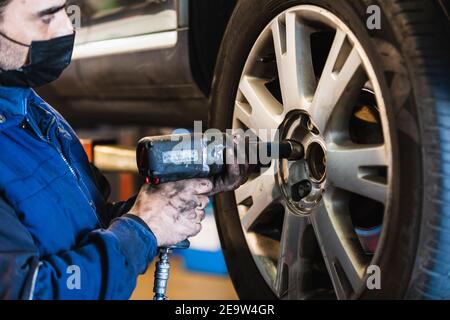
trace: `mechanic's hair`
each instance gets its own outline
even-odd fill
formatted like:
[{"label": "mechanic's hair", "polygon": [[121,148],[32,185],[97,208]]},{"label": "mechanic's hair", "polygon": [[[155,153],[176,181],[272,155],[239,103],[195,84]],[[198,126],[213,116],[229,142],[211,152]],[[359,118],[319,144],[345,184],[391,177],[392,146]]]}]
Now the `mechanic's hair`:
[{"label": "mechanic's hair", "polygon": [[0,17],[1,19],[1,14],[2,14],[5,8],[12,0],[0,0]]}]

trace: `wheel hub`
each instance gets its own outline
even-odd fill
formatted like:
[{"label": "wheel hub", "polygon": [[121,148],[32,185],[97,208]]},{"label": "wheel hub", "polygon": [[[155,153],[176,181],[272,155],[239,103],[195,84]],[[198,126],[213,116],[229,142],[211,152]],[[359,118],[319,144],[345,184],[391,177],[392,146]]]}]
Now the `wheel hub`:
[{"label": "wheel hub", "polygon": [[311,179],[318,183],[322,182],[325,178],[326,174],[326,159],[325,150],[319,142],[313,142],[309,145],[306,156],[307,155],[306,159]]},{"label": "wheel hub", "polygon": [[326,145],[323,138],[318,130],[312,122],[309,115],[304,112],[294,112],[287,115],[284,121],[280,127],[280,140],[289,139],[302,144],[306,151],[305,158],[296,161],[282,160],[278,161],[276,177],[284,199],[291,208],[293,212],[302,215],[308,215],[320,202],[325,191],[327,166]]}]

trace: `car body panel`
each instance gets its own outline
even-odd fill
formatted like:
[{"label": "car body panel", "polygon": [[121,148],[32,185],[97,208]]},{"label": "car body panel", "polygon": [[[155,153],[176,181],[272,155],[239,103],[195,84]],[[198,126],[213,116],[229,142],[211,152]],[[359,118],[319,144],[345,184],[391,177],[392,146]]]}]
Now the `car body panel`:
[{"label": "car body panel", "polygon": [[[119,123],[140,123],[152,125],[163,125],[167,123],[191,125],[194,119],[206,119],[207,100],[192,77],[189,55],[188,0],[144,1],[146,0],[122,1],[127,6],[120,6],[117,0],[118,8],[101,9],[101,3],[108,4],[108,0],[74,1],[79,5],[83,14],[82,27],[77,32],[72,64],[63,74],[59,80],[39,90],[41,95],[60,109],[62,113],[77,125],[102,122]],[[181,119],[175,120],[173,116],[181,113]],[[186,112],[181,112],[186,105]],[[96,4],[89,7],[90,2]]]}]

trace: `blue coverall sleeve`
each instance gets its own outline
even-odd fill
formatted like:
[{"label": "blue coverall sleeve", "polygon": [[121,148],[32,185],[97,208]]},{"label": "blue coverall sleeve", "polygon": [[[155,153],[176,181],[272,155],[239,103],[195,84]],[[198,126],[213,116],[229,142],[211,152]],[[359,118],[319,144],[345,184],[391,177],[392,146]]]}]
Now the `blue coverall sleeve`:
[{"label": "blue coverall sleeve", "polygon": [[125,216],[113,220],[109,228],[104,230],[95,230],[86,235],[82,241],[72,250],[48,256],[40,257],[39,251],[26,227],[19,220],[13,208],[0,198],[0,299],[128,299],[135,287],[138,275],[144,273],[150,261],[156,254],[157,250],[156,239],[151,231],[141,223],[131,217]]},{"label": "blue coverall sleeve", "polygon": [[103,197],[106,205],[105,220],[105,224],[108,225],[116,218],[120,217],[129,212],[132,208],[136,200],[137,194],[126,201],[121,201],[113,203],[107,202],[111,192],[111,188],[108,180],[96,166],[91,163],[89,164],[91,171],[91,177],[95,184],[98,190]]},{"label": "blue coverall sleeve", "polygon": [[127,213],[131,210],[136,200],[137,196],[137,194],[126,201],[122,201],[113,203],[107,203],[106,207],[107,213],[107,222],[108,224],[113,220],[117,218],[122,216]]}]

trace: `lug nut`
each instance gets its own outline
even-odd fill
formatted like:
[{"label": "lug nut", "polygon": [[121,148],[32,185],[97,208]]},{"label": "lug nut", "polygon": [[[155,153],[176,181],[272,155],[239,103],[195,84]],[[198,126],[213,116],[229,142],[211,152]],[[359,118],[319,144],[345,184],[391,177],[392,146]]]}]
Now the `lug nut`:
[{"label": "lug nut", "polygon": [[308,180],[304,180],[299,184],[298,189],[299,196],[303,199],[304,198],[310,194],[312,189],[312,185],[310,181]]},{"label": "lug nut", "polygon": [[311,193],[312,189],[312,183],[308,180],[303,180],[296,184],[292,187],[292,200],[297,202],[300,201],[306,197]]}]

